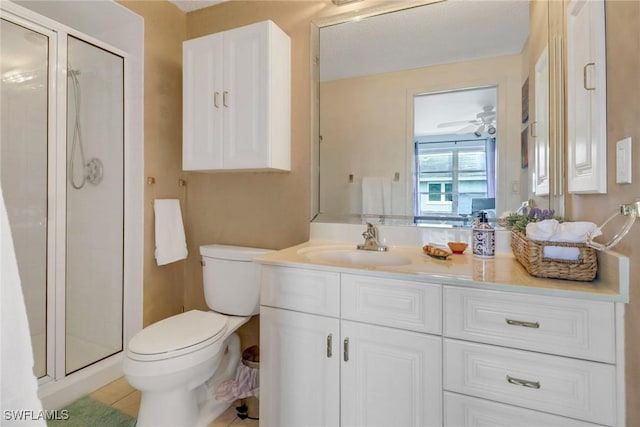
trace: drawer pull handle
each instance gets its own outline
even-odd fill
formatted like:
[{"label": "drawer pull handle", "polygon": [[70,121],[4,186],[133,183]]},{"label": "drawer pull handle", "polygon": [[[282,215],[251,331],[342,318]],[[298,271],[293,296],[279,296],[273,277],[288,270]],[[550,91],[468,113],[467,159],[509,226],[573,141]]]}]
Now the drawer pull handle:
[{"label": "drawer pull handle", "polygon": [[331,358],[332,356],[332,334],[329,334],[327,337],[326,345],[327,344],[326,350],[327,358]]},{"label": "drawer pull handle", "polygon": [[583,70],[583,84],[584,90],[589,91],[593,91],[597,88],[588,86],[587,79],[588,81],[587,74],[588,74],[587,70],[589,66],[593,66],[593,67],[595,71],[595,67],[596,63],[591,62],[584,65]]},{"label": "drawer pull handle", "polygon": [[344,340],[344,361],[347,362],[348,362],[349,358],[349,340],[350,339],[346,338]]},{"label": "drawer pull handle", "polygon": [[521,379],[515,378],[508,375],[506,377],[507,381],[511,384],[518,385],[530,388],[539,389],[540,389],[540,382],[535,381],[537,382]]},{"label": "drawer pull handle", "polygon": [[538,322],[532,322],[509,319],[507,319],[509,318],[505,319],[506,323],[510,325],[531,328],[539,328],[540,326]]},{"label": "drawer pull handle", "polygon": [[219,103],[218,99],[219,95],[219,92],[215,91],[217,92],[214,92],[214,106],[215,108],[219,108]]}]

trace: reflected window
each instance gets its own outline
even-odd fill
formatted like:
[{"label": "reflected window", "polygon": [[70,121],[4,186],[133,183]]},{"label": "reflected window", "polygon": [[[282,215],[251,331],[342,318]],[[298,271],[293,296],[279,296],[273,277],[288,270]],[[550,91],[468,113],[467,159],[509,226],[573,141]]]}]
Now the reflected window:
[{"label": "reflected window", "polygon": [[416,170],[416,208],[415,215],[421,217],[435,214],[458,215],[471,215],[473,210],[473,200],[488,198],[495,193],[495,179],[489,179],[490,173],[488,166],[491,162],[490,157],[495,157],[495,138],[471,139],[455,139],[451,137],[442,136],[428,141],[416,141],[415,146]]}]

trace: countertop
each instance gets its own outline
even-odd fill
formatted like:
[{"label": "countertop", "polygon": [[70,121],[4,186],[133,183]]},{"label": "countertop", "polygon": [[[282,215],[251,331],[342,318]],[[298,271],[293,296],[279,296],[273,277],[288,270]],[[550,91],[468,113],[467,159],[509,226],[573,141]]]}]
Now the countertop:
[{"label": "countertop", "polygon": [[421,247],[390,246],[387,254],[403,256],[410,260],[409,264],[401,265],[369,266],[325,261],[306,254],[321,250],[333,251],[355,249],[355,243],[317,240],[312,240],[295,246],[263,255],[254,260],[260,264],[330,271],[392,278],[440,284],[555,296],[607,301],[628,302],[628,258],[612,253],[599,254],[599,266],[598,275],[594,281],[589,282],[539,278],[529,275],[511,253],[501,253],[492,258],[478,258],[469,253],[470,247],[461,255],[453,254],[446,260],[438,260],[424,254]]}]

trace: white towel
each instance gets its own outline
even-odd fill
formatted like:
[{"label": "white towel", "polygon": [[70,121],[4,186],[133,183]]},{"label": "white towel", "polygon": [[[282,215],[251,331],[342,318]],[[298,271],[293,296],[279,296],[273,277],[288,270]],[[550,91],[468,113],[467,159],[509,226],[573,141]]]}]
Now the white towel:
[{"label": "white towel", "polygon": [[179,200],[175,199],[158,199],[154,201],[155,221],[155,238],[156,244],[155,255],[158,265],[162,265],[177,261],[186,258],[188,254],[182,218],[180,208]]},{"label": "white towel", "polygon": [[526,235],[529,239],[533,240],[542,241],[551,241],[557,232],[559,224],[558,220],[552,219],[536,222],[531,222],[526,225]]},{"label": "white towel", "polygon": [[554,259],[559,260],[568,260],[572,261],[574,260],[578,260],[580,255],[580,249],[576,247],[550,246],[545,246],[543,249],[543,254],[544,258]]},{"label": "white towel", "polygon": [[391,215],[391,179],[384,177],[366,176],[362,178],[362,214],[367,215]]},{"label": "white towel", "polygon": [[554,237],[554,241],[581,243],[585,243],[589,236],[596,237],[602,234],[597,225],[591,222],[567,222],[559,225],[559,229]]},{"label": "white towel", "polygon": [[[0,390],[0,407],[3,411],[1,425],[7,425],[46,426],[45,421],[42,417],[42,405],[37,396],[38,383],[33,373],[34,363],[28,321],[9,223],[1,190],[0,192],[0,236],[1,240],[0,253],[1,262],[0,285],[2,296],[0,300],[0,378],[2,378]],[[19,422],[15,418],[7,419],[13,413],[4,411],[22,412],[28,417]],[[32,417],[27,416],[32,413]]]}]

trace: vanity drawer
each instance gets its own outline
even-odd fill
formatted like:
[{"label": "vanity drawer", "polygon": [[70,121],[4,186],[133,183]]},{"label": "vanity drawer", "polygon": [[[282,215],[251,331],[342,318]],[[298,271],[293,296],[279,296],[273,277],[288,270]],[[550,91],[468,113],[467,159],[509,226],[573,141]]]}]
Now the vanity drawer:
[{"label": "vanity drawer", "polygon": [[531,410],[452,393],[444,392],[444,427],[484,427],[488,426],[497,427],[597,427],[599,425],[590,423]]},{"label": "vanity drawer", "polygon": [[445,339],[444,346],[444,386],[445,390],[464,394],[555,414],[607,425],[615,425],[615,369],[612,365],[541,354],[537,353]]},{"label": "vanity drawer", "polygon": [[611,363],[615,363],[615,322],[614,303],[513,293],[507,292],[469,289],[454,287],[444,287],[444,336],[542,352]]},{"label": "vanity drawer", "polygon": [[340,273],[263,265],[261,283],[261,305],[293,310],[334,317],[339,317],[340,311]]},{"label": "vanity drawer", "polygon": [[437,334],[441,334],[442,313],[441,304],[442,287],[437,285],[374,277],[346,274],[342,274],[341,286],[342,306],[341,314],[343,319],[359,321],[385,326],[395,327],[407,330]]}]

